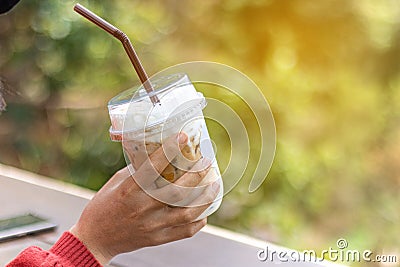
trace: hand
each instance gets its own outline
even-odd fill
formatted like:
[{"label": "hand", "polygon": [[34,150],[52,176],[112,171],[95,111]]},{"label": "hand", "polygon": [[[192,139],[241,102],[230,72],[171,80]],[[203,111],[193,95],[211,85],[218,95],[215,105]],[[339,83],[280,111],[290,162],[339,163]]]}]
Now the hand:
[{"label": "hand", "polygon": [[[175,136],[170,138],[143,163],[132,177],[128,167],[117,172],[103,187],[86,206],[78,222],[69,231],[83,242],[101,264],[106,264],[117,254],[133,251],[144,247],[158,245],[185,238],[191,237],[199,231],[206,223],[206,219],[195,221],[214,200],[218,194],[219,188],[218,181],[213,182],[204,187],[200,195],[191,203],[190,207],[170,207],[150,196],[138,186],[137,181],[155,181],[159,175],[167,166],[169,162],[164,152],[173,153],[177,155],[187,141],[187,136],[180,133],[179,138]],[[179,191],[179,186],[188,187],[194,187],[199,184],[206,175],[209,166],[205,166],[207,170],[198,172],[187,172],[174,183],[159,189],[153,189],[150,195],[157,194],[161,196],[170,195],[174,201],[183,200],[187,195],[187,191]],[[209,161],[202,161],[204,165],[209,165]]]}]

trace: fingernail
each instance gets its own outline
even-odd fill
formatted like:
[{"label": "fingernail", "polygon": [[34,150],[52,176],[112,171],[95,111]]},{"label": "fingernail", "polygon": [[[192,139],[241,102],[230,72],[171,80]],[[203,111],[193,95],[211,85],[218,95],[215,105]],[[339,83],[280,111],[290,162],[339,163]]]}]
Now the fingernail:
[{"label": "fingernail", "polygon": [[219,192],[219,188],[220,188],[219,182],[214,182],[212,186],[212,188],[214,191],[214,192],[218,193]]},{"label": "fingernail", "polygon": [[178,141],[181,145],[182,144],[186,143],[187,139],[187,135],[183,133],[180,133],[178,137]]}]

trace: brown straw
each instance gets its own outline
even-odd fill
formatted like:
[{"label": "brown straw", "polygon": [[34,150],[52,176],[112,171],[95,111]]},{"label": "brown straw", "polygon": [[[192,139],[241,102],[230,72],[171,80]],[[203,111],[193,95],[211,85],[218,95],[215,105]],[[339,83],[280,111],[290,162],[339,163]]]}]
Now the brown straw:
[{"label": "brown straw", "polygon": [[[79,4],[74,5],[74,11],[75,11],[84,17],[98,26],[112,35],[116,38],[121,41],[126,52],[138,75],[140,80],[144,86],[147,93],[150,93],[154,90],[149,80],[148,76],[141,63],[127,35],[117,28],[108,22],[98,16],[86,8]],[[150,98],[153,104],[159,103],[160,102],[157,96],[153,94]]]}]

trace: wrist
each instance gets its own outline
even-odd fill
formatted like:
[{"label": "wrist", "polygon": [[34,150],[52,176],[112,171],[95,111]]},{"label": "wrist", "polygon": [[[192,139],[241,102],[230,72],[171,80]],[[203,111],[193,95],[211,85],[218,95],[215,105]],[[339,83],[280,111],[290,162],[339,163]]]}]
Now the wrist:
[{"label": "wrist", "polygon": [[84,231],[80,231],[76,224],[69,230],[69,232],[82,242],[85,246],[92,254],[101,265],[105,265],[109,263],[113,257],[106,252],[102,250],[100,246],[91,240],[91,238],[86,237],[85,233],[82,232]]},{"label": "wrist", "polygon": [[84,266],[100,267],[102,266],[98,260],[94,256],[87,248],[83,243],[83,242],[70,232],[66,231],[62,235],[57,241],[50,249],[49,251],[55,255],[61,260],[65,260],[69,262],[71,266],[83,267]]}]

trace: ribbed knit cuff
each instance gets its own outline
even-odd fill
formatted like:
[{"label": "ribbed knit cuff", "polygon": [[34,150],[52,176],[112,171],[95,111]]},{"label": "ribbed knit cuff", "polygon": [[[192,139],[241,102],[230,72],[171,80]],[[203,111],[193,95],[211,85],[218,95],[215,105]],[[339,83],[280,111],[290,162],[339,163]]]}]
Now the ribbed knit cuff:
[{"label": "ribbed knit cuff", "polygon": [[77,267],[102,267],[92,254],[81,241],[69,232],[64,232],[63,234],[50,250],[50,251],[58,256],[67,260],[71,262],[71,264]]}]

